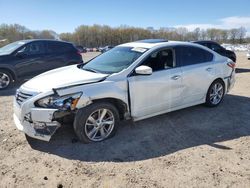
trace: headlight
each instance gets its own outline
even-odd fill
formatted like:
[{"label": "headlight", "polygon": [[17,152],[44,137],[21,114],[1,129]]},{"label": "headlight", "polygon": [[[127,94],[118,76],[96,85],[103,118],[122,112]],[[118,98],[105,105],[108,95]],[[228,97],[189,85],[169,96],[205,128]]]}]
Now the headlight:
[{"label": "headlight", "polygon": [[73,110],[75,109],[78,102],[82,94],[81,92],[77,93],[76,93],[63,96],[59,96],[55,94],[48,96],[39,100],[35,102],[35,105],[39,107],[50,108],[56,108],[62,110]]}]

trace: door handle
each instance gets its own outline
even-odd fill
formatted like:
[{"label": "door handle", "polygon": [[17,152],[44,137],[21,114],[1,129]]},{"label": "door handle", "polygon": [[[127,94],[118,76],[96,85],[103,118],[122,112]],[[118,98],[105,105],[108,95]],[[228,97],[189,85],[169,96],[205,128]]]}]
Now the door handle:
[{"label": "door handle", "polygon": [[211,69],[210,67],[205,70],[209,72],[212,71],[212,67]]},{"label": "door handle", "polygon": [[173,80],[177,80],[181,77],[178,75],[176,75],[170,78]]}]

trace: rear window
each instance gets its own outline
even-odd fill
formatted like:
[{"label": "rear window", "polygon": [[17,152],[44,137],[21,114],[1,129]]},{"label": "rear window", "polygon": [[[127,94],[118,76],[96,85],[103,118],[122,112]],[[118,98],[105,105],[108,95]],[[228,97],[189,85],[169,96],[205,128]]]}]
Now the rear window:
[{"label": "rear window", "polygon": [[48,46],[47,48],[49,53],[62,53],[67,52],[75,50],[74,49],[73,45],[67,43],[59,42],[48,42]]},{"label": "rear window", "polygon": [[208,43],[197,43],[199,44],[209,48],[211,48],[210,44]]},{"label": "rear window", "polygon": [[209,62],[213,60],[213,54],[203,49],[197,47],[187,46],[183,46],[181,47],[177,47],[177,53],[178,59],[181,63],[182,66],[192,65],[202,63]]},{"label": "rear window", "polygon": [[212,46],[209,48],[215,51],[219,51],[223,49],[222,48],[220,45],[211,43],[210,45]]}]

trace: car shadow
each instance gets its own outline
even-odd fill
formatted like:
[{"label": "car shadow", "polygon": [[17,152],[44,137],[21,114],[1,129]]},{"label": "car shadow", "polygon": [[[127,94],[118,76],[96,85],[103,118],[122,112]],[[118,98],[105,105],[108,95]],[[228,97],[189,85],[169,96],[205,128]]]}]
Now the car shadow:
[{"label": "car shadow", "polygon": [[238,73],[245,73],[250,72],[250,69],[240,68],[236,68],[235,72]]},{"label": "car shadow", "polygon": [[95,162],[105,161],[122,162],[135,161],[144,160],[167,155],[185,149],[203,145],[207,145],[222,150],[230,150],[234,148],[218,143],[250,135],[250,98],[232,95],[227,95],[221,105],[215,108],[210,108],[200,105],[169,113],[144,120],[134,123],[130,121],[122,122],[120,128],[115,136],[103,142],[87,144],[83,144],[78,141],[73,131],[72,125],[64,125],[52,138],[50,142],[45,142],[33,139],[28,139],[29,144],[33,149],[63,157],[68,159]]}]

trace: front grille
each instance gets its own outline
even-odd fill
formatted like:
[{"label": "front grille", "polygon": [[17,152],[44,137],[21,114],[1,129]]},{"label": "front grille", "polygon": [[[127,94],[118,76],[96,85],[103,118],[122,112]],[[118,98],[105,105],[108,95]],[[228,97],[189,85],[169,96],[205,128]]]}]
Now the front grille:
[{"label": "front grille", "polygon": [[20,105],[28,99],[32,97],[34,95],[26,93],[22,91],[22,92],[19,90],[17,90],[16,93],[16,100],[19,105]]}]

